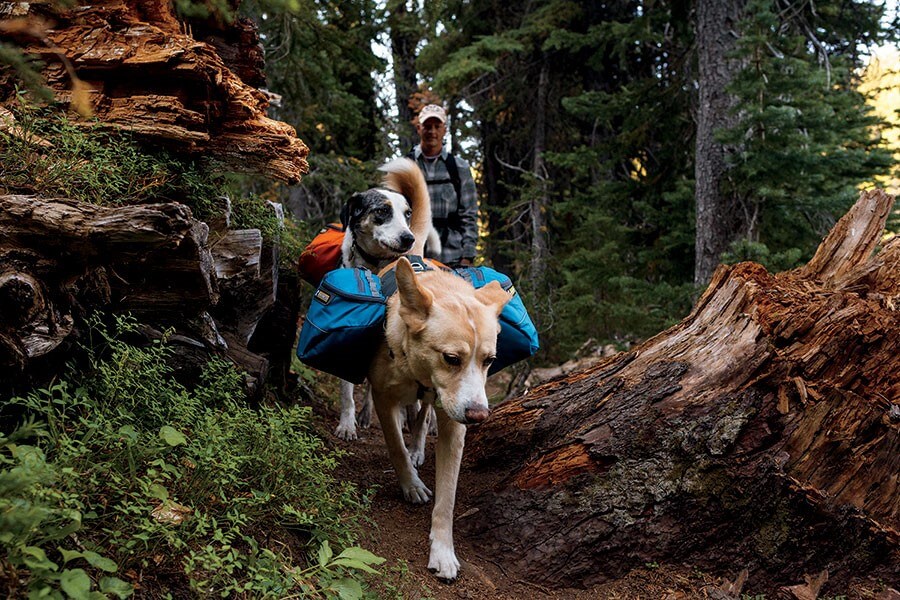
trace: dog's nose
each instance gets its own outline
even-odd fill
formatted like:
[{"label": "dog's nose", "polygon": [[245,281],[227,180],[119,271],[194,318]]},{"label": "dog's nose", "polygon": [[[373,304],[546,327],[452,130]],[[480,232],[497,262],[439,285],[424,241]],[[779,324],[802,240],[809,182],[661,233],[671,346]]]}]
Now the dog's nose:
[{"label": "dog's nose", "polygon": [[487,419],[490,413],[490,409],[487,407],[467,407],[464,413],[467,423],[480,423]]},{"label": "dog's nose", "polygon": [[408,233],[401,234],[400,241],[401,247],[405,250],[411,248],[415,241],[415,237],[412,234]]}]

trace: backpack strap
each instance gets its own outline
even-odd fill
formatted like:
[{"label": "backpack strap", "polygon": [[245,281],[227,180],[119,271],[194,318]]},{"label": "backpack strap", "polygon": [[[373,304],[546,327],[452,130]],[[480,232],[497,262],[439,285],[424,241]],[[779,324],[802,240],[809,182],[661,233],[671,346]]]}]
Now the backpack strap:
[{"label": "backpack strap", "polygon": [[448,172],[449,178],[454,188],[458,201],[461,197],[461,181],[457,164],[454,156],[452,153],[448,153],[444,160],[446,168]]}]

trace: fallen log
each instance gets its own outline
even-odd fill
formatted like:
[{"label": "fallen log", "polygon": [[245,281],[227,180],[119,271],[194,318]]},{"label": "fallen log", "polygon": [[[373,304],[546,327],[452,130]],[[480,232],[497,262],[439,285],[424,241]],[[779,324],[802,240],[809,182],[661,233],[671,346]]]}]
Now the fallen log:
[{"label": "fallen log", "polygon": [[[265,240],[258,229],[229,231],[211,245],[222,298],[210,311],[227,342],[226,356],[246,372],[246,387],[250,398],[258,399],[265,390],[265,383],[268,379],[271,360],[279,366],[279,371],[284,360],[279,357],[280,352],[290,356],[290,348],[283,348],[279,336],[257,336],[254,344],[250,344],[261,322],[273,312],[279,285],[279,248]],[[284,216],[280,205],[269,204],[283,225]],[[278,374],[277,390],[284,390],[283,376]],[[296,326],[296,316],[291,328],[291,340]]]},{"label": "fallen log", "polygon": [[[198,340],[208,354],[225,350],[225,344],[207,310],[219,301],[219,283],[207,239],[208,226],[193,219],[190,209],[177,203],[106,207],[64,199],[47,199],[16,195],[0,197],[0,369],[10,382],[26,385],[32,375],[53,375],[54,369],[45,361],[36,361],[62,346],[73,346],[87,317],[96,310],[131,314],[163,330],[172,329],[187,340]],[[56,362],[58,367],[68,356],[64,351]]]},{"label": "fallen log", "polygon": [[[165,338],[173,342],[176,371],[189,378],[210,354],[223,354],[251,372],[247,391],[262,392],[272,349],[260,335],[252,352],[247,348],[260,321],[273,309],[277,284],[278,249],[264,242],[259,231],[230,231],[230,199],[217,199],[221,214],[211,215],[207,224],[196,221],[186,207],[178,203],[104,208],[62,199],[45,199],[28,196],[2,196],[0,202],[0,374],[22,386],[29,385],[28,373],[53,372],[78,337],[85,316],[95,310],[134,314],[145,326],[143,339]],[[68,117],[76,123],[87,114],[92,125],[128,131],[138,140],[173,150],[179,158],[202,158],[225,163],[232,170],[255,172],[296,184],[305,170],[308,150],[291,126],[268,118],[265,111],[274,95],[258,88],[265,83],[262,47],[255,24],[248,19],[227,20],[222,13],[235,10],[238,2],[218,4],[207,18],[179,18],[172,3],[155,0],[99,0],[74,4],[35,2],[8,3],[0,8],[0,39],[42,60],[42,72],[59,106],[72,109]],[[12,70],[0,73],[0,128],[8,135],[23,137],[43,146],[50,143],[25,133],[3,104],[17,102],[17,81]],[[60,354],[55,360],[36,362],[37,357]],[[282,372],[286,361],[277,358]]]},{"label": "fallen log", "polygon": [[720,267],[689,317],[633,350],[605,359],[591,368],[553,380],[497,407],[490,419],[470,433],[467,454],[475,472],[474,508],[459,524],[465,537],[511,572],[542,585],[589,585],[617,577],[648,562],[683,562],[724,575],[748,568],[751,589],[772,591],[798,582],[804,574],[828,571],[827,590],[841,591],[858,578],[900,581],[900,303],[900,237],[891,240],[873,257],[894,199],[880,191],[866,192],[838,223],[805,267],[774,275],[753,262]]},{"label": "fallen log", "polygon": [[[0,13],[0,39],[18,44],[24,52],[38,57],[46,64],[42,72],[58,101],[83,113],[90,111],[102,124],[131,132],[141,138],[191,155],[218,158],[234,170],[264,174],[295,184],[307,170],[307,148],[290,125],[269,118],[266,114],[270,95],[255,88],[262,83],[262,56],[254,23],[243,19],[217,31],[206,25],[200,27],[201,35],[215,44],[199,41],[192,36],[190,24],[177,19],[172,2],[99,0],[71,5],[45,2],[16,3],[13,12]],[[17,82],[11,78],[0,78],[0,103],[15,100]],[[226,53],[227,63],[239,71],[235,75],[218,52]]]},{"label": "fallen log", "polygon": [[[264,241],[259,230],[224,230],[210,243],[208,225],[195,220],[189,208],[177,203],[106,207],[65,199],[42,199],[31,196],[0,196],[0,374],[25,387],[33,374],[53,375],[54,365],[34,360],[74,344],[87,317],[94,311],[133,314],[143,325],[144,339],[167,338],[173,349],[172,367],[186,385],[195,380],[204,361],[214,355],[225,356],[248,373],[245,386],[249,397],[257,399],[264,392],[271,359],[278,367],[278,389],[284,390],[297,315],[297,298],[275,306],[278,283],[278,248]],[[264,334],[255,337],[252,352],[248,347],[263,318],[269,324]],[[63,351],[55,362],[57,369],[69,355]],[[283,219],[278,205],[271,208]]]},{"label": "fallen log", "polygon": [[[53,351],[73,334],[77,317],[83,319],[90,311],[115,303],[123,310],[164,306],[179,313],[216,302],[217,291],[205,238],[205,226],[193,220],[190,210],[179,204],[158,204],[109,208],[65,199],[42,199],[30,196],[0,196],[0,347],[0,367],[17,372],[26,372],[30,362]],[[184,294],[172,288],[178,281],[183,285]],[[146,284],[155,278],[160,283],[155,288]]]}]

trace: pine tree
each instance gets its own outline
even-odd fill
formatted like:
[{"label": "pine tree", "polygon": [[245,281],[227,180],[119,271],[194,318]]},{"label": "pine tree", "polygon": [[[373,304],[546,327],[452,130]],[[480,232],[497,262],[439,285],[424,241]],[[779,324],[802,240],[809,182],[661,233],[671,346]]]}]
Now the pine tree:
[{"label": "pine tree", "polygon": [[656,333],[689,309],[692,286],[684,279],[692,264],[692,147],[693,125],[689,112],[690,34],[687,3],[655,3],[652,10],[636,10],[595,24],[583,35],[562,31],[555,36],[555,44],[592,69],[581,93],[562,100],[563,109],[579,124],[580,144],[554,155],[552,162],[570,172],[565,195],[554,207],[558,272],[564,275],[556,304],[559,312],[557,337],[563,351],[571,351],[586,339],[623,342]]},{"label": "pine tree", "polygon": [[722,190],[734,200],[731,209],[741,215],[742,227],[734,238],[729,259],[768,259],[781,268],[809,258],[822,236],[856,199],[859,185],[887,172],[893,160],[878,138],[876,127],[880,122],[857,89],[860,59],[857,47],[865,32],[879,32],[880,9],[860,2],[844,16],[838,3],[817,3],[815,13],[799,6],[795,12],[786,11],[787,6],[760,0],[752,0],[749,5],[736,55],[745,65],[728,90],[737,101],[738,124],[717,133],[718,140],[732,151],[728,158],[728,172]]},{"label": "pine tree", "polygon": [[[434,76],[435,85],[465,98],[481,125],[482,166],[491,233],[490,256],[494,264],[529,282],[519,288],[531,292],[530,303],[541,316],[546,347],[564,356],[590,336],[604,340],[639,331],[644,334],[669,321],[661,314],[675,315],[688,294],[665,279],[690,268],[691,227],[685,216],[691,210],[685,165],[689,165],[690,120],[682,88],[687,52],[687,3],[656,4],[651,12],[630,3],[592,4],[550,1],[529,4],[529,13],[518,7],[473,5],[472,28],[449,38],[460,47],[451,53],[439,44],[440,55],[449,55]],[[664,287],[658,309],[644,306],[640,301],[656,284]],[[496,20],[485,23],[485,13],[500,11]],[[497,28],[492,35],[481,35],[491,25]],[[537,233],[543,233],[546,246],[541,246]]]},{"label": "pine tree", "polygon": [[[478,129],[475,155],[479,160],[490,233],[488,254],[494,265],[529,283],[518,286],[533,296],[529,300],[543,320],[545,347],[563,357],[590,336],[599,341],[646,336],[684,315],[691,303],[695,257],[695,146],[698,72],[692,4],[686,1],[585,3],[546,0],[516,6],[483,0],[458,5],[461,12],[443,17],[450,26],[424,49],[418,65],[443,95],[464,100]],[[730,97],[728,117],[710,127],[711,141],[727,149],[719,188],[730,200],[707,222],[727,229],[726,241],[750,240],[732,247],[734,259],[748,252],[775,268],[791,265],[813,250],[821,232],[860,184],[885,169],[885,156],[876,146],[862,96],[855,92],[854,70],[861,62],[860,48],[883,39],[879,5],[858,2],[846,11],[836,2],[802,3],[743,3],[735,13],[749,16],[726,32],[736,43],[723,57],[736,65],[731,86],[718,91]],[[545,207],[546,249],[535,244],[534,211]],[[531,281],[538,255],[545,264],[543,281]]]}]

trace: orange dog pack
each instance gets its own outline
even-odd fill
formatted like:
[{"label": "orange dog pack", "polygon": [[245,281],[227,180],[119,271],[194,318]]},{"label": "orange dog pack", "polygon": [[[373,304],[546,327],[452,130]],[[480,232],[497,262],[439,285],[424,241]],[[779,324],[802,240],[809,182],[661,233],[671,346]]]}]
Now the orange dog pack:
[{"label": "orange dog pack", "polygon": [[326,273],[335,269],[341,267],[341,249],[345,233],[341,223],[330,223],[323,228],[301,253],[298,262],[298,270],[301,277],[315,287],[319,286]]}]

